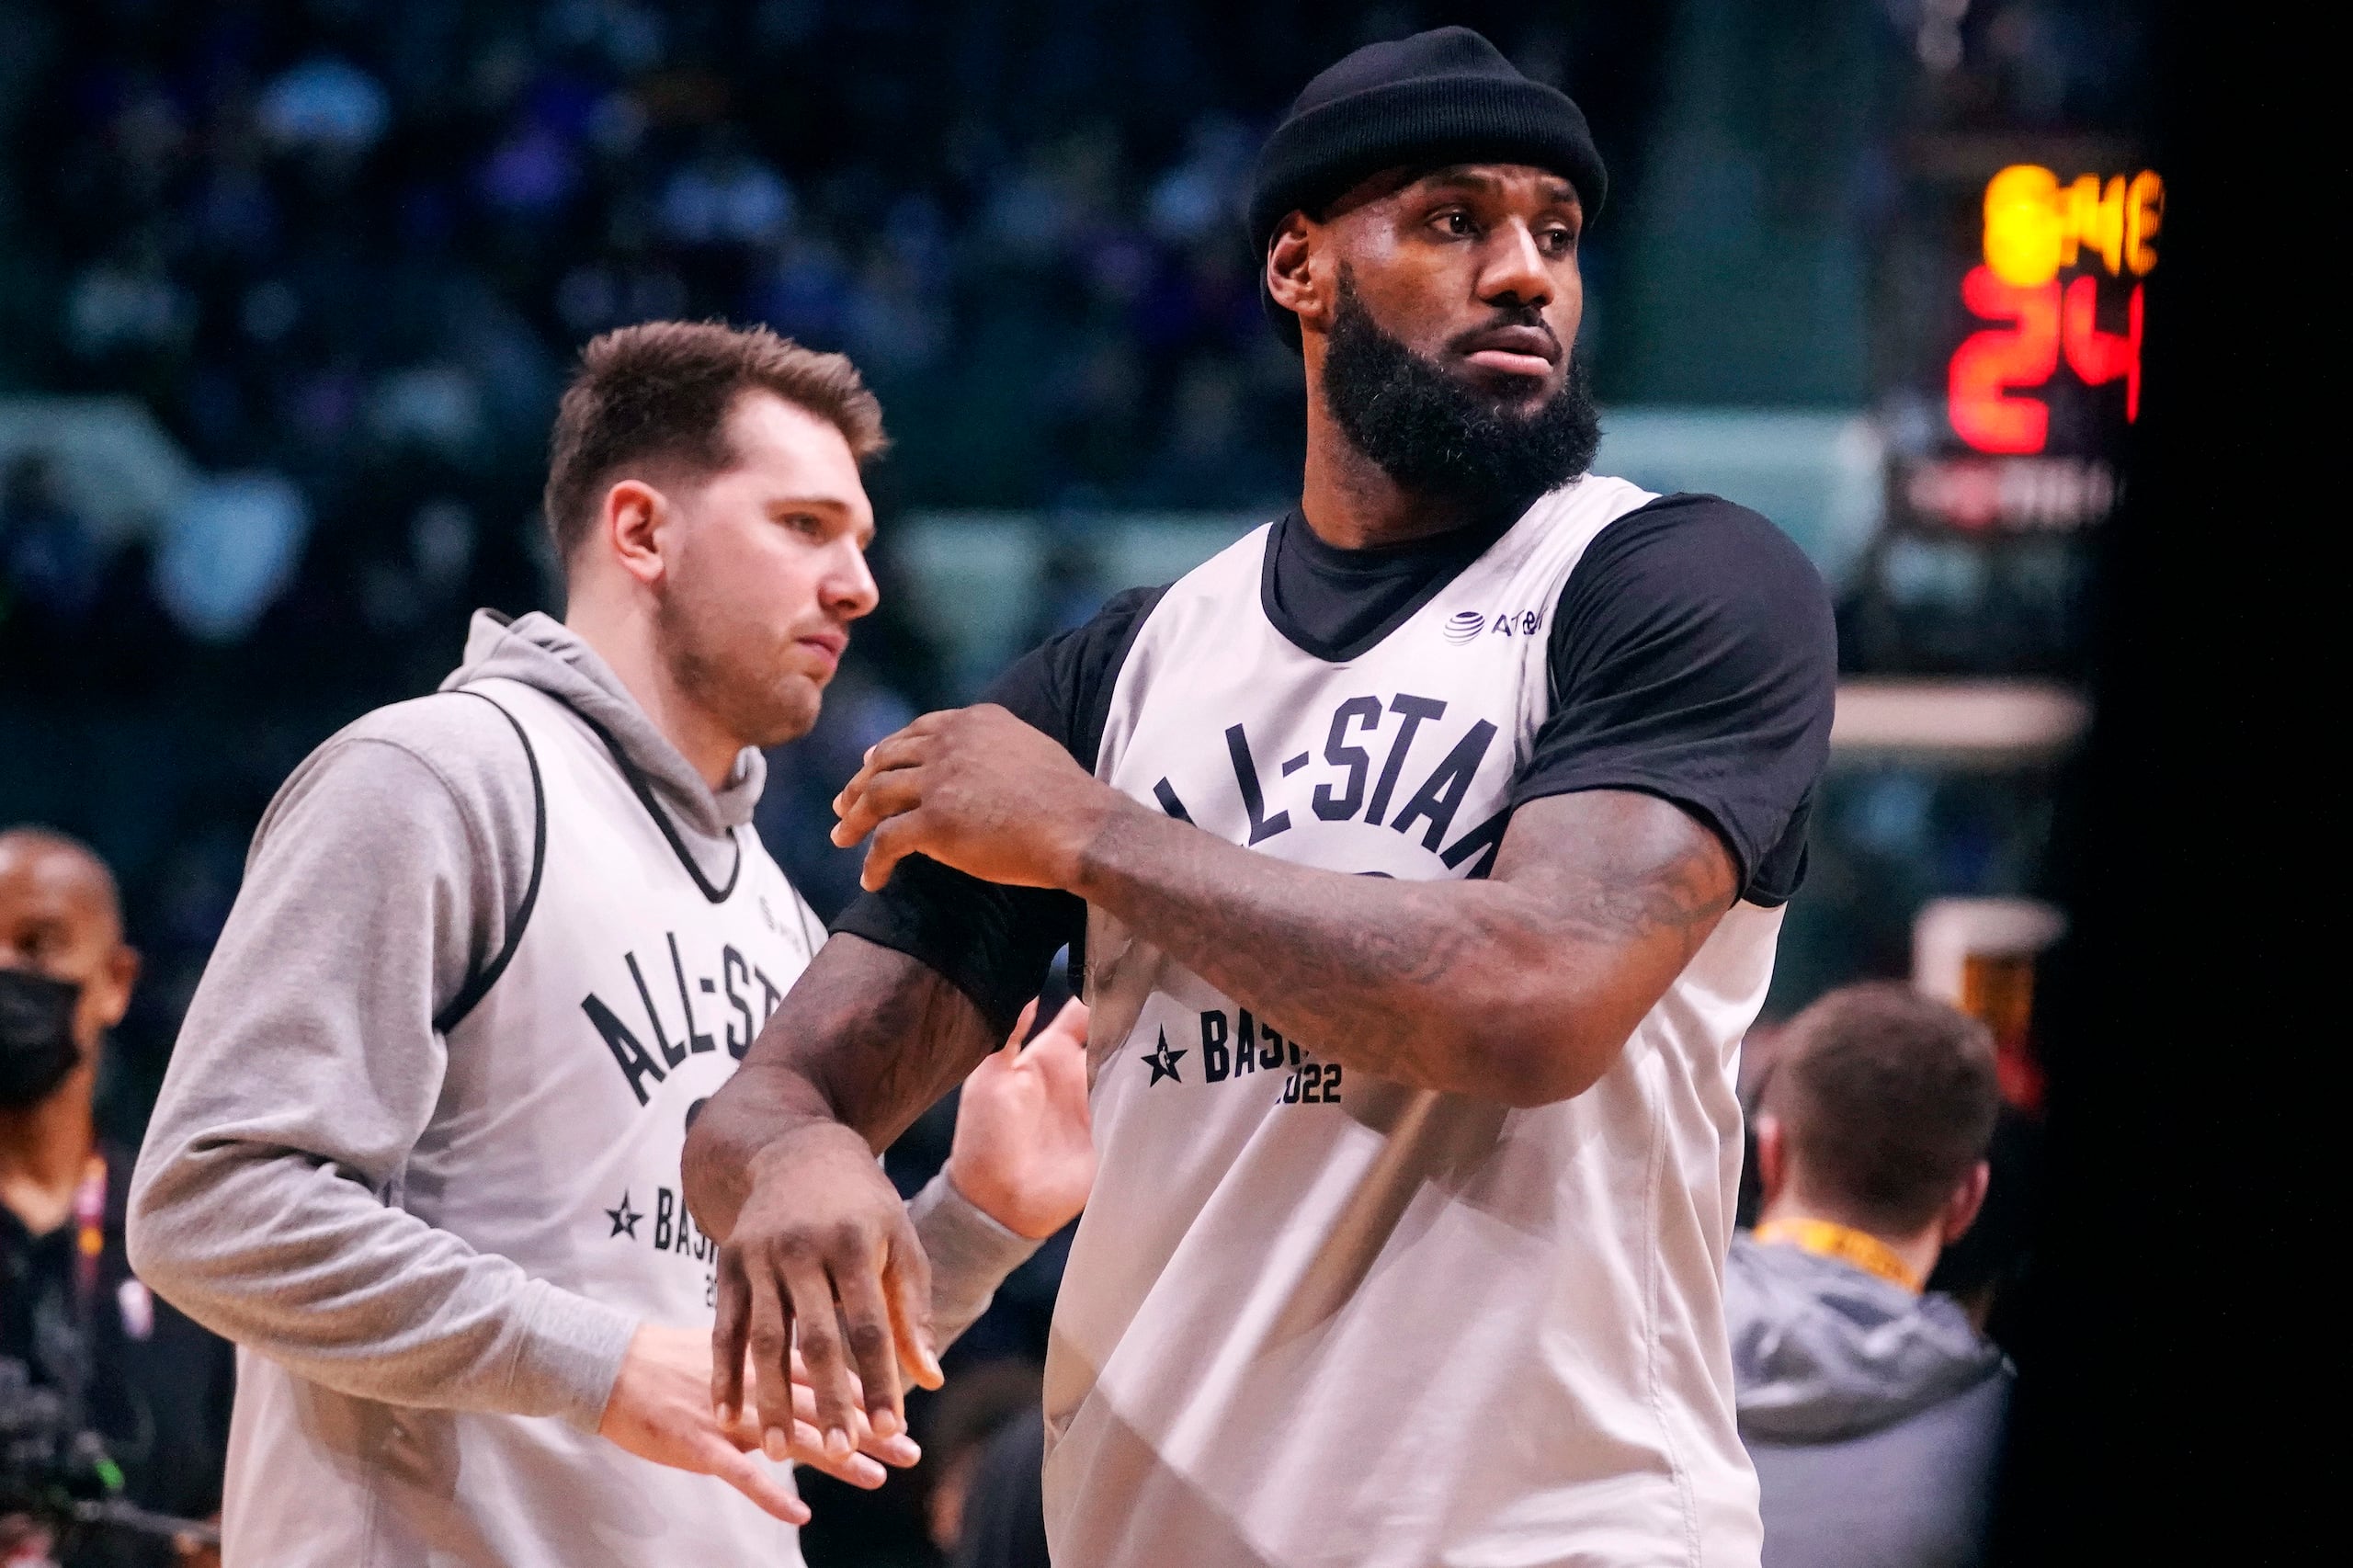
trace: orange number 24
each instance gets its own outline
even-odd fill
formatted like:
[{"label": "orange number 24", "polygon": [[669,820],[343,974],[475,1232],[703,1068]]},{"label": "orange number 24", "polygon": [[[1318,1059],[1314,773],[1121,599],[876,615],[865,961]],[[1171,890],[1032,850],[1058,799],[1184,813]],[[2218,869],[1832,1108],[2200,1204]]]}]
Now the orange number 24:
[{"label": "orange number 24", "polygon": [[2003,324],[1972,334],[1954,353],[1949,366],[1949,415],[1955,432],[1974,449],[1994,453],[2022,454],[2042,451],[2048,437],[2049,407],[2042,400],[2017,393],[2046,383],[2063,352],[2070,369],[2087,385],[2100,385],[2121,377],[2126,382],[2127,422],[2138,419],[2144,287],[2136,283],[2130,298],[2125,333],[2103,332],[2096,324],[2097,282],[2081,275],[2063,289],[2058,279],[2027,287],[2004,281],[1989,266],[1972,267],[1962,280],[1962,301],[1975,316]]}]

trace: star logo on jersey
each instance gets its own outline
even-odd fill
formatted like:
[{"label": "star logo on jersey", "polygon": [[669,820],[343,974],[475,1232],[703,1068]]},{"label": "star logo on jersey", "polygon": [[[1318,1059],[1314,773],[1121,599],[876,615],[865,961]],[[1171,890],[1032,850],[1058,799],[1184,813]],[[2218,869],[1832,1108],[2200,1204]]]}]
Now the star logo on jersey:
[{"label": "star logo on jersey", "polygon": [[635,1226],[644,1216],[631,1208],[629,1196],[626,1190],[621,1204],[616,1208],[605,1210],[612,1223],[610,1236],[618,1237],[625,1234],[631,1240],[637,1239]]},{"label": "star logo on jersey", "polygon": [[1173,1050],[1169,1047],[1164,1029],[1159,1032],[1156,1051],[1141,1059],[1152,1067],[1153,1074],[1150,1084],[1155,1085],[1164,1078],[1183,1082],[1176,1064],[1188,1052],[1184,1050]]}]

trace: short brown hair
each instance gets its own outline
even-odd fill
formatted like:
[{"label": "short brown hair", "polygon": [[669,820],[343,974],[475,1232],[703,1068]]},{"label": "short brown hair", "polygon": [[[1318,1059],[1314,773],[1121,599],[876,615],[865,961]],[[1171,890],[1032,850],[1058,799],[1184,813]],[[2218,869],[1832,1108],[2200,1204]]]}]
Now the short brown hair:
[{"label": "short brown hair", "polygon": [[586,345],[554,422],[543,508],[560,559],[567,563],[591,528],[602,493],[623,466],[649,462],[674,464],[699,476],[714,473],[731,465],[724,424],[739,395],[763,390],[837,426],[860,464],[886,449],[880,404],[847,356],[807,349],[764,326],[738,330],[717,322],[665,321],[608,331]]},{"label": "short brown hair", "polygon": [[1813,1196],[1848,1205],[1864,1226],[1908,1233],[1927,1225],[1989,1147],[2000,1105],[1992,1033],[1980,1021],[1896,983],[1866,983],[1833,990],[1799,1014],[1786,1028],[1763,1096],[1763,1108],[1782,1121],[1791,1159],[1803,1168]]}]

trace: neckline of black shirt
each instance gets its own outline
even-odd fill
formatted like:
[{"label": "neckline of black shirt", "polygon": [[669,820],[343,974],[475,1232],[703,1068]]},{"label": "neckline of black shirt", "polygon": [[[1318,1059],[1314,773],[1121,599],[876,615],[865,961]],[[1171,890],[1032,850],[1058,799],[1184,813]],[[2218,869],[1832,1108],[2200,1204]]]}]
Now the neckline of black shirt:
[{"label": "neckline of black shirt", "polygon": [[1346,663],[1370,650],[1415,613],[1516,524],[1524,512],[1517,510],[1498,519],[1396,545],[1345,549],[1320,540],[1296,506],[1272,524],[1262,564],[1261,604],[1267,618],[1286,639],[1313,656],[1329,663]]}]

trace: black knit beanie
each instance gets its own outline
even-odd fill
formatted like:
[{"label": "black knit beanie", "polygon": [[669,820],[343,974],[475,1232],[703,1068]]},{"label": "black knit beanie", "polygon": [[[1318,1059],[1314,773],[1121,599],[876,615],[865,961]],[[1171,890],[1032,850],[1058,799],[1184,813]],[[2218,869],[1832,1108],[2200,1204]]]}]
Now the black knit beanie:
[{"label": "black knit beanie", "polygon": [[1589,222],[1606,196],[1607,175],[1581,110],[1563,92],[1523,76],[1483,35],[1464,27],[1448,27],[1358,49],[1311,80],[1263,148],[1256,165],[1247,222],[1260,272],[1261,303],[1279,332],[1296,347],[1302,339],[1297,319],[1266,292],[1263,263],[1277,227],[1293,210],[1313,212],[1381,170],[1409,164],[1513,161],[1552,169],[1571,180]]}]

